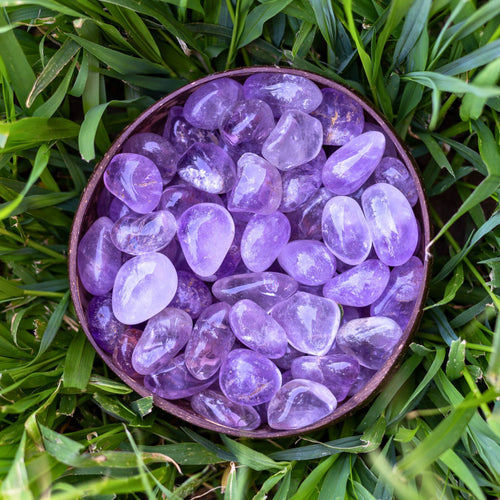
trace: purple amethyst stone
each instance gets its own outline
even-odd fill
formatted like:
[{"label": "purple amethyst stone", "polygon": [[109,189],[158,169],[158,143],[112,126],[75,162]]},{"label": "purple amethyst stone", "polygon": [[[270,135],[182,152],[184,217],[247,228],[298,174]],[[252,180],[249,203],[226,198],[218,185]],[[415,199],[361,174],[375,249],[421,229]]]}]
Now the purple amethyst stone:
[{"label": "purple amethyst stone", "polygon": [[116,319],[113,313],[111,294],[93,297],[88,304],[87,315],[89,330],[92,336],[99,347],[108,353],[112,353],[117,343],[125,331],[127,327]]},{"label": "purple amethyst stone", "polygon": [[212,303],[212,296],[206,284],[192,273],[185,271],[178,271],[178,285],[176,293],[170,304],[171,307],[175,307],[184,310],[189,314],[191,318],[196,319],[201,313],[205,309]]}]

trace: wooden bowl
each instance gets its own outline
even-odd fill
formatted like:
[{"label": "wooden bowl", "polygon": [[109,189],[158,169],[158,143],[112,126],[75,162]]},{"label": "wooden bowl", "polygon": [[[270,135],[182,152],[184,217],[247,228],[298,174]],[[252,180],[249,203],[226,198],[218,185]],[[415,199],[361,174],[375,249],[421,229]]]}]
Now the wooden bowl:
[{"label": "wooden bowl", "polygon": [[[237,436],[245,436],[257,438],[275,438],[307,433],[331,425],[352,414],[367,404],[390,378],[392,373],[396,370],[413,333],[417,330],[422,314],[430,277],[430,257],[426,250],[429,243],[431,234],[427,203],[418,169],[408,149],[396,135],[391,125],[371,107],[370,103],[356,93],[326,78],[306,71],[275,67],[251,67],[214,74],[191,83],[171,93],[156,103],[144,112],[121,133],[98,164],[84,191],[74,219],[69,246],[69,273],[71,293],[77,315],[81,325],[90,342],[109,367],[128,385],[143,397],[152,396],[156,406],[189,423],[211,430]],[[421,229],[421,236],[418,250],[415,254],[422,260],[424,267],[424,277],[410,321],[403,333],[402,339],[384,365],[360,391],[349,399],[341,403],[332,414],[312,425],[296,430],[275,430],[265,425],[253,431],[243,431],[223,426],[203,418],[192,410],[187,400],[179,400],[169,401],[155,395],[145,388],[141,379],[133,379],[112,363],[111,356],[98,347],[89,330],[86,312],[91,295],[83,288],[77,272],[77,248],[80,240],[97,216],[97,201],[103,188],[103,174],[114,155],[120,152],[122,146],[130,136],[142,132],[153,132],[161,134],[170,108],[183,104],[190,94],[205,83],[225,77],[230,77],[242,83],[249,75],[262,72],[273,73],[287,73],[305,77],[316,83],[321,88],[333,88],[346,94],[361,105],[365,113],[365,120],[379,125],[389,139],[393,142],[401,161],[405,164],[416,184],[418,193],[418,202],[414,210]]]}]

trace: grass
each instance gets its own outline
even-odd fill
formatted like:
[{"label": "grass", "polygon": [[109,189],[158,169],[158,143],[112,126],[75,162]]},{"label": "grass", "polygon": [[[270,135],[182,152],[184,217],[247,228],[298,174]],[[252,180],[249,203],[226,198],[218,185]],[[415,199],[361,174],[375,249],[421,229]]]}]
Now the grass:
[{"label": "grass", "polygon": [[[0,268],[0,497],[7,499],[145,498],[304,499],[397,499],[444,498],[484,499],[500,496],[500,298],[500,216],[498,209],[500,181],[499,115],[500,107],[500,1],[442,0],[343,0],[237,0],[0,0]],[[422,170],[435,228],[433,277],[425,316],[399,371],[368,409],[327,430],[279,441],[234,439],[183,425],[131,392],[100,361],[80,330],[68,294],[66,259],[70,225],[82,190],[93,167],[115,136],[147,106],[185,83],[217,70],[256,64],[275,64],[310,70],[352,86],[373,102],[408,143]]]}]

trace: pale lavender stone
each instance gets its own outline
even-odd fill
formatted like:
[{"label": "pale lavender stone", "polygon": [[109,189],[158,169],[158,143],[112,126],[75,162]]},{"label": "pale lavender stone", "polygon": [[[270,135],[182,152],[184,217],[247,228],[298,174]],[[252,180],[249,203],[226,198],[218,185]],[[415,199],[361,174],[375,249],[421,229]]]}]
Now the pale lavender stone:
[{"label": "pale lavender stone", "polygon": [[247,142],[262,143],[267,137],[274,127],[275,123],[273,113],[269,105],[263,101],[256,99],[252,99],[239,102],[223,116],[219,127],[221,136],[225,143],[232,146]]},{"label": "pale lavender stone", "polygon": [[193,377],[186,368],[185,363],[185,355],[181,354],[167,363],[160,371],[153,374],[146,375],[144,378],[144,384],[147,389],[161,397],[169,400],[180,399],[189,397],[210,387],[215,381],[215,377],[205,380],[199,380]]},{"label": "pale lavender stone", "polygon": [[169,186],[163,191],[158,208],[162,210],[167,210],[171,212],[177,220],[188,208],[200,203],[213,203],[223,205],[222,201],[218,195],[200,191],[189,185],[178,184]]},{"label": "pale lavender stone", "polygon": [[127,205],[114,196],[109,206],[108,213],[109,218],[114,222],[115,222],[121,218],[127,216],[136,216],[136,217],[140,215],[130,209]]},{"label": "pale lavender stone", "polygon": [[187,262],[194,273],[200,276],[209,276],[215,273],[221,265],[234,239],[235,227],[232,217],[224,207],[211,203],[201,203],[187,209],[178,219],[178,239]]},{"label": "pale lavender stone", "polygon": [[279,169],[285,171],[306,163],[314,159],[319,153],[321,149],[323,137],[323,129],[320,121],[313,117],[298,110],[294,109],[285,111],[274,128],[265,141],[262,148],[262,154],[268,161]]},{"label": "pale lavender stone", "polygon": [[337,344],[339,348],[347,354],[353,356],[358,360],[359,364],[373,370],[378,370],[382,367],[400,341],[403,332],[398,324],[388,317],[384,317],[372,316],[374,317],[356,319],[352,320],[341,327],[338,332],[337,337]]},{"label": "pale lavender stone", "polygon": [[249,299],[261,306],[263,309],[267,310],[276,304],[290,297],[297,291],[298,285],[296,281],[291,277],[281,273],[271,272],[263,272],[259,273],[250,273],[230,276],[219,280],[215,282],[212,288],[213,295],[219,299],[232,305],[243,299]]},{"label": "pale lavender stone", "polygon": [[194,275],[194,274],[187,271],[178,271],[178,286],[175,295],[170,304],[171,307],[175,307],[186,311],[194,320],[198,317],[202,311],[212,304],[212,295],[205,283]]},{"label": "pale lavender stone", "polygon": [[351,198],[346,196],[336,196],[329,200],[324,206],[321,225],[323,240],[325,244],[336,257],[345,263],[352,265],[360,264],[368,257],[372,244],[372,238],[369,227],[361,208],[357,202]]},{"label": "pale lavender stone", "polygon": [[336,264],[335,257],[333,257],[323,243],[315,240],[295,240],[284,246],[278,257],[278,261],[282,268],[299,283],[311,286],[322,285],[332,278],[335,271]]},{"label": "pale lavender stone", "polygon": [[373,240],[373,245],[380,260],[390,266],[398,266],[404,264],[413,254],[416,248],[418,240],[418,228],[416,219],[412,209],[406,197],[395,187],[384,183],[379,183],[369,187],[362,195],[362,206]]},{"label": "pale lavender stone", "polygon": [[157,251],[168,245],[175,235],[177,230],[177,224],[174,216],[168,211],[161,210],[140,216],[126,216],[115,222],[111,231],[111,238],[114,244],[119,250],[128,254],[137,255],[149,253]]},{"label": "pale lavender stone", "polygon": [[154,163],[148,158],[144,156],[132,153],[122,153],[114,156],[111,160],[103,176],[104,183],[107,189],[135,212],[142,214],[148,213],[156,208],[161,198],[163,183],[160,172]]},{"label": "pale lavender stone", "polygon": [[187,370],[196,378],[200,380],[205,380],[210,378],[217,373],[223,361],[233,346],[235,339],[234,335],[229,326],[229,316],[230,306],[223,302],[219,302],[211,305],[204,310],[199,317],[194,327],[185,349]]},{"label": "pale lavender stone", "polygon": [[121,253],[114,245],[111,238],[111,232],[113,227],[113,223],[108,217],[100,217],[92,224],[78,244],[77,259],[78,273],[83,286],[90,293],[94,295],[102,295],[108,292],[112,289],[115,278],[121,266]]},{"label": "pale lavender stone", "polygon": [[370,311],[372,315],[389,317],[398,323],[403,330],[408,324],[415,307],[417,299],[419,295],[424,277],[424,271],[422,263],[417,257],[411,257],[406,263],[401,266],[396,267],[391,271],[388,284],[384,292],[380,298],[371,305]]},{"label": "pale lavender stone", "polygon": [[253,430],[259,427],[261,423],[261,418],[257,410],[250,406],[244,406],[236,404],[227,398],[220,392],[209,389],[194,395],[191,399],[191,406],[196,412],[210,421],[217,423],[223,426],[241,430]]},{"label": "pale lavender stone", "polygon": [[236,178],[236,167],[232,158],[220,147],[214,144],[208,143],[195,143],[182,155],[177,164],[179,177],[189,184],[202,191],[214,194],[219,194],[227,192],[233,188]]},{"label": "pale lavender stone", "polygon": [[254,215],[247,225],[243,233],[241,244],[241,256],[247,268],[254,272],[259,272],[267,270],[275,260],[284,246],[289,242],[291,230],[290,223],[286,217],[280,212],[275,212],[268,215]]},{"label": "pale lavender stone", "polygon": [[140,376],[134,369],[132,365],[132,354],[143,332],[141,330],[133,328],[129,328],[120,335],[119,339],[116,339],[115,346],[112,355],[112,360],[115,365],[129,376],[134,378]]},{"label": "pale lavender stone", "polygon": [[390,157],[383,157],[373,174],[374,181],[377,183],[387,183],[392,185],[401,191],[408,200],[411,206],[415,206],[418,201],[418,195],[415,183],[409,172],[403,163],[396,158]]},{"label": "pale lavender stone", "polygon": [[386,142],[385,150],[384,152],[384,156],[393,157],[398,157],[398,152],[396,146],[390,138],[382,128],[378,125],[374,123],[370,122],[365,122],[364,126],[363,133],[372,131],[376,131],[381,133],[385,136]]},{"label": "pale lavender stone", "polygon": [[214,130],[218,127],[222,116],[236,104],[242,98],[242,86],[237,82],[229,78],[221,78],[216,80],[206,83],[196,89],[188,98],[184,106],[184,116],[189,123],[193,126],[201,129]]},{"label": "pale lavender stone", "polygon": [[297,109],[309,113],[318,107],[321,102],[323,97],[320,90],[315,83],[301,76],[289,74],[265,73],[258,73],[248,77],[244,83],[243,90],[245,99],[259,99],[268,103],[273,111],[275,117],[279,117],[285,110],[292,109]]},{"label": "pale lavender stone", "polygon": [[219,140],[217,134],[212,131],[197,128],[188,123],[184,116],[183,106],[174,106],[169,111],[163,134],[163,135],[173,146],[178,153],[182,154],[192,145],[197,142],[218,144]]},{"label": "pale lavender stone", "polygon": [[354,383],[351,387],[348,393],[348,396],[352,396],[358,393],[362,389],[366,386],[366,385],[373,377],[377,372],[377,370],[372,370],[367,368],[363,366],[360,366],[358,377]]},{"label": "pale lavender stone", "polygon": [[153,161],[160,172],[164,185],[168,184],[174,176],[176,172],[176,165],[178,158],[178,153],[169,141],[162,136],[154,133],[138,133],[129,138],[122,147],[122,153],[135,153],[146,157]]},{"label": "pale lavender stone", "polygon": [[320,383],[327,387],[335,397],[338,403],[346,398],[350,388],[356,380],[359,373],[359,363],[354,357],[343,354],[319,356],[304,356],[294,359],[292,363],[291,370],[294,379],[305,379]]},{"label": "pale lavender stone", "polygon": [[112,353],[117,343],[127,328],[124,324],[117,320],[113,313],[111,293],[100,296],[95,296],[89,302],[87,309],[87,315],[89,330],[92,336],[99,347],[108,353]]},{"label": "pale lavender stone", "polygon": [[162,311],[170,302],[175,294],[177,287],[177,273],[172,263],[165,255],[158,253],[150,253],[132,258],[123,264],[118,273],[115,280],[112,297],[113,311],[118,320],[126,324],[135,325],[147,320]]},{"label": "pale lavender stone", "polygon": [[222,391],[227,398],[236,403],[246,406],[252,406],[261,404],[270,400],[280,387],[282,380],[281,373],[274,363],[263,355],[257,352],[246,349],[236,349],[230,352],[222,364],[219,375],[219,383]]},{"label": "pale lavender stone", "polygon": [[370,259],[357,266],[341,274],[335,276],[325,284],[323,291],[323,295],[340,304],[355,307],[365,307],[373,303],[381,296],[385,289],[389,280],[390,272],[388,266],[375,259]]},{"label": "pale lavender stone", "polygon": [[246,153],[238,160],[238,173],[237,182],[234,188],[228,196],[228,210],[236,212],[250,212],[265,215],[275,212],[281,203],[282,191],[282,186],[281,177],[278,171],[271,163],[257,155],[250,153]]},{"label": "pale lavender stone", "polygon": [[330,88],[321,89],[323,96],[323,100],[317,109],[312,112],[312,116],[316,117],[322,123],[324,135],[323,142],[326,145],[342,146],[362,133],[364,125],[364,114],[361,105],[343,92]]},{"label": "pale lavender stone", "polygon": [[[285,354],[281,357],[273,360],[278,367],[283,370],[290,370],[293,360],[298,357],[302,356],[304,354],[294,348],[287,342]],[[285,381],[283,379],[283,384],[289,380]]]},{"label": "pale lavender stone", "polygon": [[324,186],[335,194],[342,195],[347,195],[353,193],[360,188],[373,172],[381,160],[385,146],[385,137],[380,132],[367,132],[356,137],[346,144],[335,151],[327,160],[323,168],[322,177]]},{"label": "pale lavender stone", "polygon": [[233,305],[229,314],[229,320],[231,328],[237,339],[247,347],[271,359],[281,358],[285,354],[287,345],[287,337],[284,330],[272,317],[267,314],[265,310],[252,301],[244,298]]},{"label": "pale lavender stone", "polygon": [[167,307],[158,314],[151,318],[147,323],[142,336],[137,343],[132,356],[132,365],[136,372],[145,375],[161,371],[164,366],[179,353],[186,344],[191,334],[193,325],[191,317],[183,310],[173,307]]},{"label": "pale lavender stone", "polygon": [[306,379],[296,379],[284,384],[271,400],[268,407],[268,423],[271,428],[281,430],[290,430],[299,429],[313,424],[333,413],[337,406],[337,402],[330,390],[323,385]]},{"label": "pale lavender stone", "polygon": [[321,167],[319,168],[311,162],[285,172],[282,176],[283,194],[279,210],[285,213],[291,212],[310,199],[318,190],[321,186],[322,182],[321,173]]},{"label": "pale lavender stone", "polygon": [[275,305],[270,311],[271,316],[285,329],[289,343],[297,350],[304,353],[321,356],[327,354],[332,346],[340,324],[340,310],[338,305],[329,299],[302,292],[298,292],[289,298]]}]

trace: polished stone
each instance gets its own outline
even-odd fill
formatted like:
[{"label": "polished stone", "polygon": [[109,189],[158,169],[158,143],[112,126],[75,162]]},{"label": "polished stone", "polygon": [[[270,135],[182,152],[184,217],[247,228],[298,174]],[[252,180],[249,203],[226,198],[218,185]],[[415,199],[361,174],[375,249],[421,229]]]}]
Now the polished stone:
[{"label": "polished stone", "polygon": [[415,182],[411,176],[408,170],[402,162],[396,158],[388,157],[383,157],[373,174],[374,181],[377,183],[387,183],[392,185],[401,191],[405,196],[412,207],[415,206],[418,201],[418,194]]},{"label": "polished stone", "polygon": [[163,192],[158,207],[161,210],[169,210],[175,217],[177,221],[184,211],[193,206],[200,203],[213,203],[221,205],[223,204],[221,199],[218,195],[204,192],[194,188],[193,186],[181,184],[168,186]]},{"label": "polished stone", "polygon": [[134,369],[132,365],[132,354],[143,332],[140,329],[130,328],[123,332],[117,340],[112,355],[113,363],[130,377],[135,378],[139,376],[139,375]]},{"label": "polished stone", "polygon": [[111,293],[106,295],[96,296],[90,300],[87,309],[87,317],[89,330],[93,338],[99,347],[108,353],[113,353],[115,346],[127,328],[124,324],[119,321],[113,314]]},{"label": "polished stone", "polygon": [[171,307],[175,307],[186,311],[194,320],[198,317],[204,309],[206,309],[212,302],[212,295],[206,284],[192,273],[187,271],[179,271],[177,272],[178,276],[178,284],[176,292],[170,304]]}]

